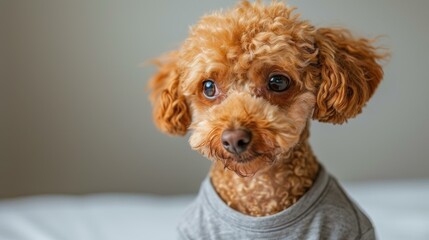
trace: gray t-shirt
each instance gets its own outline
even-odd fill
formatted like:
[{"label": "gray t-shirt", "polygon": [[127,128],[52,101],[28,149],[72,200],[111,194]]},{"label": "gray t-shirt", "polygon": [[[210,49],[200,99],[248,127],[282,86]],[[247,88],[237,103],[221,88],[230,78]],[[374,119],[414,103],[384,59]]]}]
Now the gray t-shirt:
[{"label": "gray t-shirt", "polygon": [[203,181],[200,191],[194,202],[190,205],[178,227],[180,239],[202,239],[206,240],[213,239],[239,240],[254,239],[323,239],[375,239],[374,229],[370,221],[365,215],[348,197],[335,179],[327,174],[323,166],[312,188],[296,203],[287,209],[274,215],[263,217],[254,217],[242,214],[226,205],[217,194],[208,177]]}]

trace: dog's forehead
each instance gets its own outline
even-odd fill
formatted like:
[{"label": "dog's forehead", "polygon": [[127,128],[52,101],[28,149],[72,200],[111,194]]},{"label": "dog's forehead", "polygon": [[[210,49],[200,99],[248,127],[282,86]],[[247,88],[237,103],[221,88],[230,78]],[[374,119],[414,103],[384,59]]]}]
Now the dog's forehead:
[{"label": "dog's forehead", "polygon": [[226,12],[219,12],[203,17],[198,24],[191,28],[190,34],[181,49],[181,59],[183,68],[188,69],[185,81],[193,81],[197,75],[203,75],[208,78],[215,74],[233,73],[244,78],[249,69],[254,68],[262,63],[274,65],[280,63],[297,63],[301,61],[300,54],[303,44],[307,44],[309,48],[313,47],[313,37],[314,27],[304,21],[299,20],[298,15],[292,13],[292,9],[281,3],[266,6],[255,4],[243,4],[233,10]]}]

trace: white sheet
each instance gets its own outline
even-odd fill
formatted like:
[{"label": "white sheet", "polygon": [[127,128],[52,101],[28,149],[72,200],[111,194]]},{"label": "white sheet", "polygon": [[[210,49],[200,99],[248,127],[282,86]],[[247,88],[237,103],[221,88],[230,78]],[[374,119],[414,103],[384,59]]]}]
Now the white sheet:
[{"label": "white sheet", "polygon": [[383,240],[429,240],[429,180],[417,180],[413,181],[396,181],[359,184],[347,184],[346,188],[350,196],[367,212],[376,228],[379,238]]},{"label": "white sheet", "polygon": [[59,196],[46,196],[25,198],[9,201],[0,201],[0,240],[104,240],[175,239],[175,226],[183,210],[191,200],[193,196],[168,198],[140,195],[106,194],[81,197]]},{"label": "white sheet", "polygon": [[[175,226],[186,205],[192,200],[193,196],[160,197],[144,195],[114,194],[100,194],[81,197],[71,196],[42,196],[0,201],[0,240],[99,240],[175,239]],[[371,217],[376,227],[377,233],[380,239],[395,240],[429,240],[429,179],[422,181],[364,183],[356,184],[346,184],[347,191]]]}]

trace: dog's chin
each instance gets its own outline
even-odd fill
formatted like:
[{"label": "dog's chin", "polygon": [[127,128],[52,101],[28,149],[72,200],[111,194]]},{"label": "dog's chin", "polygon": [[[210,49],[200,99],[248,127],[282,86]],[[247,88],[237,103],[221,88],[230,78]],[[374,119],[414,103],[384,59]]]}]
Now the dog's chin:
[{"label": "dog's chin", "polygon": [[238,176],[243,177],[249,177],[253,176],[258,172],[262,170],[271,167],[274,162],[272,157],[262,154],[250,154],[243,156],[215,157],[212,160],[218,161],[222,163],[225,169],[235,172]]},{"label": "dog's chin", "polygon": [[254,155],[253,155],[245,157],[234,157],[233,156],[232,161],[237,161],[235,162],[243,164],[247,163],[251,163],[252,161],[256,161],[258,157],[262,157],[262,155],[260,154],[256,154]]}]

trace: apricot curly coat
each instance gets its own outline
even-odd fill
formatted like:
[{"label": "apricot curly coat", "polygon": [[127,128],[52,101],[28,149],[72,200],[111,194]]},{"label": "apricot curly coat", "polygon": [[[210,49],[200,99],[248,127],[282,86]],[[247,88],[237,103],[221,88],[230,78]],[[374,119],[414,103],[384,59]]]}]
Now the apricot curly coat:
[{"label": "apricot curly coat", "polygon": [[[174,135],[183,135],[191,128],[190,146],[214,162],[210,175],[214,187],[222,199],[231,207],[243,213],[254,216],[265,216],[281,211],[293,204],[311,187],[319,169],[319,165],[308,143],[310,119],[337,124],[341,124],[358,114],[375,91],[384,74],[378,62],[385,56],[378,53],[371,40],[354,38],[346,29],[318,28],[303,20],[283,3],[274,2],[269,5],[244,1],[231,10],[215,12],[202,18],[197,25],[191,28],[189,36],[179,50],[171,52],[158,60],[159,70],[150,82],[155,122],[162,131]],[[246,152],[236,154],[226,151],[221,141],[222,132],[231,129],[245,129],[253,135]],[[267,86],[267,82],[272,73],[288,76],[292,81],[286,92],[272,92]],[[210,78],[216,85],[218,93],[214,99],[209,99],[203,95],[203,82]]]}]

